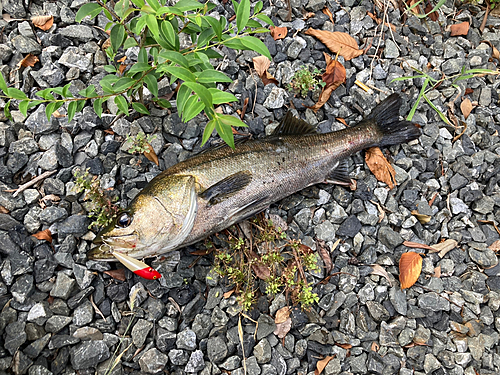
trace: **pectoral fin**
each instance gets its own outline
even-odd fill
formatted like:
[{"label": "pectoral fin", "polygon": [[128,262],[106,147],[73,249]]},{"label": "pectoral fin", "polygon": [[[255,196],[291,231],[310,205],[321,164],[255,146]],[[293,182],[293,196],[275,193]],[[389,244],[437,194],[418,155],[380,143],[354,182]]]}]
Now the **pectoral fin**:
[{"label": "pectoral fin", "polygon": [[349,176],[348,168],[348,164],[347,160],[345,160],[340,162],[338,166],[329,174],[326,180],[326,182],[340,185],[349,186],[351,185],[351,179]]},{"label": "pectoral fin", "polygon": [[211,186],[202,193],[201,192],[200,197],[208,201],[209,204],[212,205],[219,203],[225,199],[233,195],[239,191],[243,189],[250,183],[252,179],[252,175],[250,171],[242,171],[227,177],[215,184]]}]

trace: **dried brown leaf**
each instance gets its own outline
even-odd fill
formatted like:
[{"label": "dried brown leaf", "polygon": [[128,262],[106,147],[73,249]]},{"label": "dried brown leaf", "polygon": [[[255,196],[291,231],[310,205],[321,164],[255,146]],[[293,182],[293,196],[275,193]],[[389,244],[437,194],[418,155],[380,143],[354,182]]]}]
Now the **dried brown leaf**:
[{"label": "dried brown leaf", "polygon": [[325,241],[319,240],[317,240],[317,245],[318,251],[322,259],[325,266],[325,270],[326,274],[329,274],[333,268],[333,264],[331,256],[326,244]]},{"label": "dried brown leaf", "polygon": [[313,12],[309,12],[304,14],[303,15],[303,19],[306,20],[315,16],[315,13]]},{"label": "dried brown leaf", "polygon": [[500,240],[496,240],[498,241],[493,242],[488,248],[493,251],[496,252],[500,251]]},{"label": "dried brown leaf", "polygon": [[469,98],[465,98],[460,105],[460,108],[465,119],[467,119],[471,112],[473,108],[471,100]]},{"label": "dried brown leaf", "polygon": [[[424,11],[432,21],[437,21],[439,18],[439,14],[435,11],[431,12],[434,7],[429,0],[428,2],[427,0],[427,5],[425,6]],[[432,13],[429,13],[430,12]]]},{"label": "dried brown leaf", "polygon": [[48,30],[52,27],[54,19],[53,16],[36,16],[31,18],[33,25],[39,28],[44,31]]},{"label": "dried brown leaf", "polygon": [[105,50],[111,46],[111,42],[110,38],[109,38],[105,40],[102,45],[102,50]]},{"label": "dried brown leaf", "polygon": [[281,323],[277,324],[276,323],[276,328],[274,332],[274,333],[278,338],[283,339],[287,334],[290,331],[292,323],[291,318],[288,318],[287,320]]},{"label": "dried brown leaf", "polygon": [[149,152],[144,152],[144,156],[149,160],[153,162],[158,166],[159,166],[159,162],[158,157],[155,152],[152,146],[148,143],[146,145],[147,149],[148,147]]},{"label": "dried brown leaf", "polygon": [[39,60],[39,58],[38,57],[31,54],[31,53],[26,56],[17,64],[18,68],[25,67],[33,67]]},{"label": "dried brown leaf", "polygon": [[258,56],[253,58],[254,66],[254,68],[264,84],[265,85],[269,84],[270,83],[278,84],[278,81],[266,70],[268,69],[270,65],[270,61],[267,57],[263,56]]},{"label": "dried brown leaf", "polygon": [[104,273],[108,275],[114,279],[122,281],[126,281],[125,270],[126,269],[122,268],[120,269],[104,271]]},{"label": "dried brown leaf", "polygon": [[52,235],[50,230],[48,229],[41,231],[34,234],[32,236],[40,240],[45,240],[50,243],[52,242]]},{"label": "dried brown leaf", "polygon": [[332,32],[324,30],[317,30],[310,28],[304,33],[313,36],[317,38],[330,49],[331,52],[337,53],[345,58],[345,60],[350,60],[358,56],[362,55],[365,51],[359,49],[358,45],[355,39],[346,33],[340,32]]},{"label": "dried brown leaf", "polygon": [[226,299],[230,297],[235,291],[235,289],[231,289],[233,290],[230,290],[224,293],[223,295],[224,299]]},{"label": "dried brown leaf", "polygon": [[337,117],[336,120],[340,122],[347,127],[348,127],[346,120],[343,118]]},{"label": "dried brown leaf", "polygon": [[62,118],[66,117],[66,114],[61,114],[57,109],[52,115],[56,118]]},{"label": "dried brown leaf", "polygon": [[438,255],[442,258],[450,251],[454,249],[458,244],[459,243],[455,240],[451,239],[447,239],[447,240],[441,243],[433,245],[431,245],[432,250],[429,251],[429,253],[439,253]]},{"label": "dried brown leaf", "polygon": [[401,289],[411,288],[410,287],[415,284],[419,277],[422,269],[422,258],[420,254],[413,252],[409,252],[402,254],[399,263],[400,274],[399,276],[401,287]]},{"label": "dried brown leaf", "polygon": [[333,18],[333,14],[332,13],[328,7],[326,7],[322,9],[322,12],[329,17],[331,21],[334,24],[335,23]]},{"label": "dried brown leaf", "polygon": [[425,244],[417,243],[416,242],[404,241],[403,244],[404,246],[412,248],[420,248],[429,250],[433,250],[433,248],[432,247]]},{"label": "dried brown leaf", "polygon": [[450,26],[451,36],[466,36],[468,33],[470,25],[469,22],[466,21],[461,23],[455,24]]},{"label": "dried brown leaf", "polygon": [[123,74],[125,71],[128,65],[126,64],[120,64],[120,65],[118,70],[120,75],[124,75]]},{"label": "dried brown leaf", "polygon": [[[382,20],[372,13],[371,12],[367,12],[367,15],[371,18],[378,24],[380,25],[382,22]],[[397,31],[396,30],[396,28],[393,24],[385,22],[384,25],[390,27],[393,32]]]},{"label": "dried brown leaf", "polygon": [[394,169],[384,156],[380,148],[376,147],[372,147],[367,149],[365,153],[365,160],[369,168],[378,180],[387,184],[391,190],[396,184],[395,176],[396,174]]},{"label": "dried brown leaf", "polygon": [[336,343],[334,344],[342,348],[347,350],[352,348],[352,344],[346,344]]},{"label": "dried brown leaf", "polygon": [[269,267],[265,265],[261,262],[257,262],[257,263],[252,264],[252,269],[257,277],[261,279],[262,280],[266,280],[270,277],[271,273]]},{"label": "dried brown leaf", "polygon": [[192,255],[199,256],[204,256],[210,254],[213,250],[213,248],[208,248],[210,249],[201,250],[197,250],[189,253]]},{"label": "dried brown leaf", "polygon": [[441,276],[441,266],[439,266],[434,268],[434,272],[433,277],[438,278],[442,277]]},{"label": "dried brown leaf", "polygon": [[316,111],[320,108],[327,102],[330,97],[332,92],[345,82],[346,78],[346,71],[344,67],[341,63],[336,60],[333,60],[330,56],[325,53],[324,55],[327,65],[325,72],[322,76],[322,79],[326,84],[323,88],[320,94],[318,101],[315,105],[310,108]]},{"label": "dried brown leaf", "polygon": [[378,343],[374,341],[373,343],[372,341],[371,350],[377,352],[379,352],[377,351],[381,348],[380,347]]},{"label": "dried brown leaf", "polygon": [[271,36],[272,36],[274,40],[278,40],[283,39],[287,36],[288,31],[286,27],[277,27],[271,26],[270,30]]},{"label": "dried brown leaf", "polygon": [[0,205],[0,213],[3,214],[8,214],[10,211],[3,206]]},{"label": "dried brown leaf", "polygon": [[412,215],[416,217],[421,224],[426,224],[431,220],[431,216],[430,215],[420,214],[417,210],[413,210],[412,212],[411,210]]},{"label": "dried brown leaf", "polygon": [[287,306],[285,306],[277,311],[276,313],[275,320],[275,324],[279,324],[285,322],[289,317],[291,312],[289,307]]},{"label": "dried brown leaf", "polygon": [[418,4],[420,0],[410,0],[406,2],[408,3],[407,4],[410,9],[412,7],[411,11],[415,14],[420,14],[419,4],[418,6]]},{"label": "dried brown leaf", "polygon": [[388,281],[390,286],[392,287],[392,283],[388,273],[387,272],[381,265],[377,264],[373,264],[369,266],[374,270],[371,273],[371,274],[378,275],[383,277]]},{"label": "dried brown leaf", "polygon": [[335,356],[335,355],[333,356],[328,356],[321,360],[317,362],[317,366],[314,373],[316,375],[320,375],[324,369],[328,364]]}]

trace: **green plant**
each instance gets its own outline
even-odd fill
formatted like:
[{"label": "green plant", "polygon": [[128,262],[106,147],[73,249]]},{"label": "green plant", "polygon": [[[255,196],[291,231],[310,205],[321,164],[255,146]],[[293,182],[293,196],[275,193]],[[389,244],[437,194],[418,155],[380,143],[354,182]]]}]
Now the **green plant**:
[{"label": "green plant", "polygon": [[296,71],[291,81],[288,85],[288,89],[296,93],[299,93],[302,97],[306,97],[309,91],[315,90],[318,86],[323,86],[326,84],[321,80],[317,78],[321,73],[320,69],[314,68],[312,72],[308,67],[302,65],[301,69]]},{"label": "green plant", "polygon": [[488,69],[466,69],[464,66],[459,74],[448,77],[443,74],[441,78],[439,79],[434,78],[426,72],[425,72],[413,67],[411,68],[418,73],[418,75],[403,77],[399,77],[392,80],[392,82],[396,81],[411,80],[419,78],[424,78],[424,82],[417,98],[406,119],[411,122],[422,97],[429,105],[439,116],[446,124],[452,125],[444,113],[442,113],[432,101],[428,98],[427,94],[432,90],[440,85],[445,81],[449,81],[452,87],[459,88],[457,82],[461,80],[472,78],[477,76],[490,74],[493,75],[499,75],[500,71],[495,71]]},{"label": "green plant", "polygon": [[89,172],[88,169],[82,172],[79,168],[74,172],[76,192],[85,192],[84,199],[88,201],[88,204],[86,208],[89,213],[89,216],[95,218],[89,226],[89,229],[95,226],[102,227],[107,225],[111,222],[118,212],[118,208],[115,204],[119,197],[111,197],[109,191],[105,191],[100,187],[100,183],[96,176],[92,176]]},{"label": "green plant", "polygon": [[145,135],[145,133],[141,131],[136,136],[132,136],[128,135],[127,136],[125,143],[128,147],[128,152],[133,154],[137,153],[138,154],[149,153],[151,150],[149,145],[156,137],[156,135]]},{"label": "green plant", "polygon": [[256,299],[258,291],[256,285],[258,278],[265,282],[265,293],[271,297],[279,293],[284,293],[291,298],[292,303],[299,304],[306,309],[319,298],[312,291],[312,287],[308,286],[304,271],[317,270],[316,257],[310,248],[295,240],[287,239],[285,233],[280,229],[275,227],[272,222],[261,218],[252,221],[252,241],[233,235],[230,230],[227,237],[217,236],[227,245],[219,249],[210,242],[214,251],[214,271],[222,277],[226,277],[234,286],[234,290],[237,295],[237,300],[245,311],[249,310]]},{"label": "green plant", "polygon": [[408,6],[406,2],[402,2],[405,4],[406,8],[406,13],[413,11],[412,14],[418,18],[424,18],[428,17],[431,13],[438,11],[441,7],[443,5],[446,3],[446,0],[439,0],[437,4],[429,11],[423,14],[417,11],[418,7],[425,4],[424,0],[420,0],[413,3],[410,5],[412,6]]},{"label": "green plant", "polygon": [[[165,108],[171,107],[169,101],[159,96],[158,81],[165,79],[175,88],[177,110],[183,121],[188,121],[203,111],[209,119],[201,142],[206,143],[214,129],[230,146],[234,147],[232,126],[246,126],[239,118],[216,112],[213,106],[239,100],[233,95],[216,88],[216,83],[228,83],[232,80],[222,72],[215,69],[209,60],[223,58],[214,48],[225,46],[231,49],[255,51],[271,59],[270,53],[262,41],[250,34],[269,32],[258,21],[273,25],[269,17],[262,13],[263,3],[257,1],[252,13],[250,0],[232,1],[236,16],[236,23],[231,23],[224,17],[217,19],[207,14],[216,6],[209,2],[203,3],[193,0],[180,0],[173,6],[166,6],[167,0],[123,0],[112,2],[98,0],[84,5],[76,13],[76,21],[80,22],[86,17],[93,18],[102,12],[110,20],[105,29],[110,32],[109,45],[105,51],[111,63],[103,68],[109,73],[100,80],[101,92],[91,85],[74,96],[70,91],[70,83],[63,87],[49,88],[36,92],[37,99],[30,98],[21,90],[8,86],[0,74],[0,89],[5,93],[2,97],[9,100],[5,108],[5,115],[10,116],[9,107],[12,100],[19,100],[19,110],[26,116],[29,109],[46,102],[45,112],[48,118],[63,105],[67,104],[67,118],[70,122],[78,111],[82,110],[87,100],[91,99],[96,113],[101,117],[105,101],[113,99],[120,113],[128,115],[130,107],[140,114],[149,114],[148,106],[154,105]],[[124,69],[116,60],[118,51],[138,47],[138,59]],[[146,86],[152,97],[151,102],[146,102],[144,92]],[[185,45],[181,42],[190,38],[190,45]]]}]

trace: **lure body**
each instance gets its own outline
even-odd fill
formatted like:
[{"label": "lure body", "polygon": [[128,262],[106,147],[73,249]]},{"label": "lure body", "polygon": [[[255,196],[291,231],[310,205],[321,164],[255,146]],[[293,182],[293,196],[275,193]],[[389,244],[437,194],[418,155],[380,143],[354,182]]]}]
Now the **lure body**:
[{"label": "lure body", "polygon": [[126,267],[135,274],[141,277],[149,280],[153,280],[161,278],[161,274],[157,271],[143,262],[138,260],[119,252],[114,251],[116,252],[112,252],[112,255]]}]

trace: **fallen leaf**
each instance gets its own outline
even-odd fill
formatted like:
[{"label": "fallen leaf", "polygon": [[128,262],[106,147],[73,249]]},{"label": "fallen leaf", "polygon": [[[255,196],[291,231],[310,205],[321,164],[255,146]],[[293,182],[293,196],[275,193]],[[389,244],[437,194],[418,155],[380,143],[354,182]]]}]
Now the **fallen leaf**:
[{"label": "fallen leaf", "polygon": [[204,256],[210,254],[213,250],[213,248],[208,248],[210,249],[201,250],[197,250],[189,253],[192,255],[199,256]]},{"label": "fallen leaf", "polygon": [[329,250],[326,245],[325,241],[320,240],[316,240],[317,244],[318,251],[322,259],[325,266],[325,274],[329,274],[333,268],[333,264]]},{"label": "fallen leaf", "polygon": [[33,25],[39,28],[44,31],[48,30],[52,27],[54,19],[53,16],[36,16],[31,18]]},{"label": "fallen leaf", "polygon": [[234,293],[235,289],[231,289],[233,290],[230,290],[224,293],[223,295],[224,299],[227,299],[228,298]]},{"label": "fallen leaf", "polygon": [[324,30],[317,30],[310,28],[304,33],[313,36],[317,38],[330,49],[331,52],[337,53],[345,58],[345,60],[350,60],[358,56],[362,55],[365,51],[359,49],[358,45],[355,39],[346,33],[340,32],[332,32]]},{"label": "fallen leaf", "polygon": [[461,23],[455,24],[450,26],[451,36],[466,36],[468,33],[470,25],[469,22],[466,21]]},{"label": "fallen leaf", "polygon": [[394,169],[384,156],[380,148],[376,147],[371,147],[366,150],[365,155],[365,160],[369,168],[378,180],[387,184],[391,190],[396,184],[395,176],[396,174]]},{"label": "fallen leaf", "polygon": [[124,268],[120,268],[122,269],[104,271],[104,273],[108,275],[114,279],[122,281],[126,281],[125,270]]},{"label": "fallen leaf", "polygon": [[413,252],[408,252],[401,255],[400,259],[399,264],[400,273],[399,278],[402,289],[410,288],[418,279],[420,275],[422,268],[422,258],[420,254]]},{"label": "fallen leaf", "polygon": [[248,256],[253,260],[252,265],[252,269],[257,277],[261,279],[262,280],[266,280],[270,277],[271,273],[271,272],[268,266],[267,266],[261,262],[259,257],[255,252],[251,251]]},{"label": "fallen leaf", "polygon": [[145,157],[149,160],[153,162],[158,166],[159,166],[159,161],[157,156],[152,146],[148,143],[146,145],[149,151],[145,151],[144,154]]},{"label": "fallen leaf", "polygon": [[58,196],[53,194],[47,194],[49,195],[45,195],[41,200],[43,202],[51,201],[52,202],[58,202],[62,199]]},{"label": "fallen leaf", "polygon": [[0,213],[5,214],[9,214],[10,211],[3,206],[0,205]]},{"label": "fallen leaf", "polygon": [[105,50],[111,46],[111,42],[110,38],[109,38],[105,40],[102,45],[102,50]]},{"label": "fallen leaf", "polygon": [[264,84],[265,85],[272,83],[276,84],[277,86],[278,82],[267,70],[270,65],[270,61],[267,57],[263,56],[258,56],[253,58],[254,66],[254,68]]},{"label": "fallen leaf", "polygon": [[335,355],[333,356],[328,356],[321,360],[317,362],[317,365],[314,374],[316,375],[320,375],[324,369],[328,364],[335,356]]},{"label": "fallen leaf", "polygon": [[377,352],[379,352],[377,351],[381,348],[380,347],[378,343],[374,341],[373,343],[372,341],[371,350]]},{"label": "fallen leaf", "polygon": [[465,91],[464,95],[465,93],[465,95],[469,95],[475,92],[474,91],[474,90],[470,88],[466,88]]},{"label": "fallen leaf", "polygon": [[119,68],[118,70],[120,75],[123,75],[124,71],[126,70],[127,64],[120,64]]},{"label": "fallen leaf", "polygon": [[52,235],[50,230],[48,229],[41,231],[34,234],[32,236],[40,240],[45,240],[50,243],[52,242]]},{"label": "fallen leaf", "polygon": [[302,19],[306,20],[315,16],[315,13],[313,12],[309,12],[304,14],[303,15],[304,18]]},{"label": "fallen leaf", "polygon": [[278,338],[283,339],[290,330],[291,328],[292,323],[291,318],[288,318],[287,320],[281,323],[277,324],[276,323],[276,328],[274,332],[274,333]]},{"label": "fallen leaf", "polygon": [[441,243],[433,245],[431,245],[432,250],[429,251],[429,253],[438,253],[439,257],[443,258],[448,252],[452,250],[458,245],[458,241],[451,239],[449,239]]},{"label": "fallen leaf", "polygon": [[411,210],[412,215],[416,217],[418,221],[422,224],[426,224],[431,220],[431,216],[429,215],[420,214],[417,210],[413,210],[412,212]]},{"label": "fallen leaf", "polygon": [[433,250],[433,248],[432,247],[425,244],[417,243],[416,242],[404,241],[403,244],[404,246],[412,248],[420,248],[429,250]]},{"label": "fallen leaf", "polygon": [[471,112],[473,108],[471,100],[469,98],[465,98],[460,105],[460,108],[465,119],[467,119]]},{"label": "fallen leaf", "polygon": [[275,324],[279,324],[285,322],[289,317],[291,312],[289,307],[287,306],[285,306],[277,311],[276,313],[275,320]]},{"label": "fallen leaf", "polygon": [[330,11],[328,7],[324,6],[326,7],[322,9],[322,11],[323,13],[328,16],[333,24],[335,23],[334,21],[332,12]]},{"label": "fallen leaf", "polygon": [[341,122],[344,126],[348,127],[346,120],[343,118],[338,117],[334,119],[338,120],[337,121]]},{"label": "fallen leaf", "polygon": [[439,266],[434,268],[434,272],[433,277],[438,278],[442,277],[441,276],[441,266]]},{"label": "fallen leaf", "polygon": [[496,252],[500,251],[500,240],[496,240],[498,241],[493,242],[488,248],[493,251]]},{"label": "fallen leaf", "polygon": [[325,59],[327,63],[326,71],[322,75],[322,81],[326,83],[320,94],[318,101],[315,105],[310,108],[315,111],[316,111],[320,108],[327,102],[330,97],[332,92],[345,82],[346,78],[346,71],[344,67],[341,63],[336,60],[333,60],[328,54],[324,53]]},{"label": "fallen leaf", "polygon": [[56,118],[62,118],[66,117],[66,114],[61,114],[57,109],[52,115]]},{"label": "fallen leaf", "polygon": [[336,343],[334,344],[342,348],[347,350],[352,348],[352,345],[350,344],[346,344]]},{"label": "fallen leaf", "polygon": [[18,68],[25,67],[33,67],[39,60],[39,58],[38,57],[31,54],[31,53],[26,56],[17,64]]},{"label": "fallen leaf", "polygon": [[288,31],[286,27],[277,27],[271,26],[270,30],[271,36],[272,36],[274,40],[284,39],[287,35]]},{"label": "fallen leaf", "polygon": [[[370,12],[367,12],[367,15],[371,18],[378,24],[380,25],[382,22],[382,20]],[[393,32],[396,31],[396,26],[390,23],[384,22],[384,25],[390,27]]]},{"label": "fallen leaf", "polygon": [[377,264],[372,264],[369,266],[373,269],[371,273],[371,274],[378,275],[384,277],[388,281],[390,286],[392,287],[392,283],[388,273],[387,272],[381,265]]},{"label": "fallen leaf", "polygon": [[433,21],[438,21],[439,17],[439,14],[435,11],[431,12],[434,7],[429,0],[428,2],[427,0],[427,4],[424,9],[425,14]]}]

